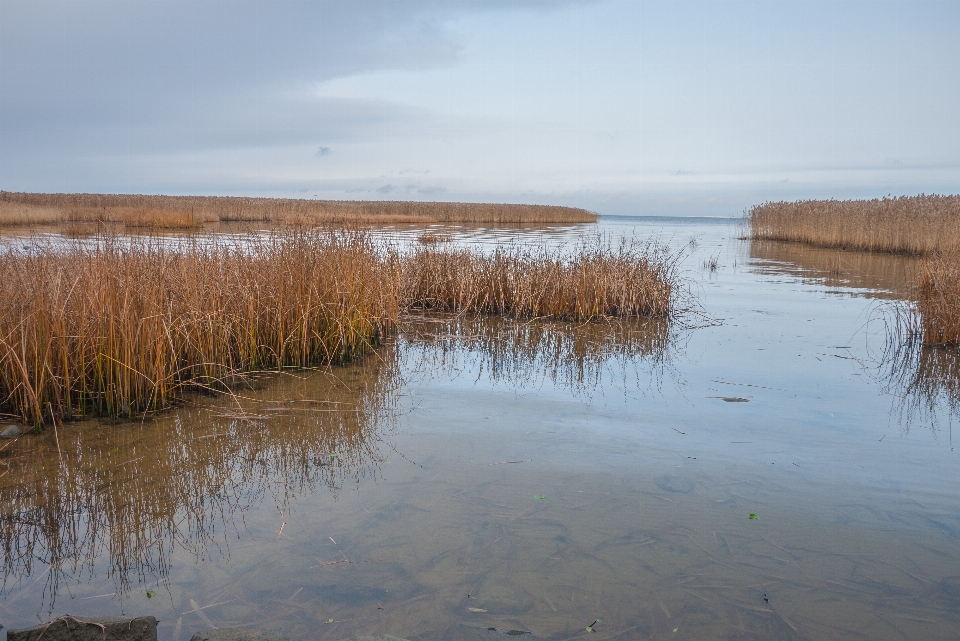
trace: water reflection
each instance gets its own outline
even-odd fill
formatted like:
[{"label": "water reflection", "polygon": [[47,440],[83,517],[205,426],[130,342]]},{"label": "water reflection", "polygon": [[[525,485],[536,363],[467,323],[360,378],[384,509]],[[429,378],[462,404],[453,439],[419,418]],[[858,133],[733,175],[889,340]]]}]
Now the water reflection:
[{"label": "water reflection", "polygon": [[493,383],[520,388],[538,388],[546,382],[585,397],[603,386],[620,382],[633,388],[659,384],[682,343],[683,330],[675,323],[662,319],[609,320],[578,324],[542,320],[516,321],[494,318],[452,317],[420,317],[406,319],[399,332],[405,344],[406,371],[453,378],[468,370],[476,377],[484,376]]},{"label": "water reflection", "polygon": [[750,245],[749,256],[756,261],[752,268],[756,273],[768,275],[786,275],[800,278],[804,282],[832,288],[853,288],[861,290],[857,295],[873,298],[912,298],[920,261],[917,257],[871,252],[844,251],[814,247],[798,243],[767,241],[752,241]]},{"label": "water reflection", "polygon": [[[925,425],[935,432],[939,432],[945,425],[952,443],[952,420],[960,415],[960,351],[956,347],[923,345],[917,333],[906,335],[901,331],[890,336],[880,362],[881,377],[887,392],[895,397],[894,411],[905,434],[915,424]],[[908,322],[901,313],[900,323]]]},{"label": "water reflection", "polygon": [[176,550],[188,550],[198,562],[212,555],[229,555],[228,540],[243,529],[244,514],[260,505],[275,503],[282,523],[284,511],[296,496],[320,490],[334,492],[365,475],[376,474],[395,415],[397,347],[388,345],[361,364],[327,371],[273,375],[261,390],[248,390],[241,396],[198,403],[142,423],[87,422],[60,427],[56,432],[25,436],[2,452],[8,472],[0,482],[0,545],[3,551],[3,589],[9,592],[37,572],[46,580],[44,599],[52,609],[60,588],[103,574],[112,579],[121,595],[137,584],[168,576],[170,555]]},{"label": "water reflection", "polygon": [[196,562],[231,556],[229,541],[245,534],[247,513],[275,505],[279,530],[296,498],[319,491],[335,493],[367,476],[375,478],[386,454],[396,451],[388,439],[401,413],[399,387],[415,376],[456,379],[468,360],[495,383],[528,387],[549,383],[585,396],[603,384],[605,373],[617,372],[625,384],[639,384],[641,371],[661,371],[669,365],[674,335],[669,323],[661,320],[572,324],[541,321],[524,322],[458,317],[436,318],[405,318],[399,337],[359,364],[331,370],[264,375],[258,389],[239,391],[235,398],[204,399],[142,423],[83,422],[24,437],[0,453],[9,472],[0,481],[0,545],[3,551],[3,590],[9,594],[44,579],[43,601],[52,609],[62,588],[98,577],[111,579],[119,596],[138,586],[168,579],[172,554],[186,552]]}]

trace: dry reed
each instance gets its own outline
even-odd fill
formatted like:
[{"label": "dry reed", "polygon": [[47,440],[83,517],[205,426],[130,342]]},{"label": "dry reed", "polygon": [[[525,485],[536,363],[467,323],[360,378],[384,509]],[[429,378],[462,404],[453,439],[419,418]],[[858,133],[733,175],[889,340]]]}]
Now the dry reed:
[{"label": "dry reed", "polygon": [[165,407],[185,388],[219,387],[232,376],[251,370],[309,365],[346,359],[365,351],[398,318],[395,266],[361,235],[301,233],[267,238],[249,237],[242,247],[192,242],[172,248],[156,240],[108,239],[91,243],[78,242],[56,247],[37,243],[0,253],[0,386],[0,400],[25,422],[35,424],[51,418],[82,416],[89,413],[124,416]]},{"label": "dry reed", "polygon": [[902,197],[865,200],[813,200],[794,202],[769,202],[753,207],[748,214],[752,238],[760,240],[797,241],[823,247],[915,254],[928,254],[941,251],[960,249],[960,196],[920,195],[913,197]]},{"label": "dry reed", "polygon": [[100,236],[69,241],[37,241],[10,244],[0,254],[0,404],[30,425],[93,414],[122,417],[170,406],[186,390],[221,388],[246,372],[338,362],[364,353],[392,328],[406,309],[584,321],[608,317],[670,317],[674,303],[676,269],[671,257],[651,245],[583,245],[565,254],[536,250],[498,250],[486,255],[475,250],[420,248],[405,256],[375,243],[363,233],[300,231],[231,239],[231,243],[202,237],[172,242],[161,238]]},{"label": "dry reed", "polygon": [[497,249],[489,255],[472,249],[437,250],[421,246],[406,260],[403,270],[402,294],[405,307],[456,313],[491,314],[512,317],[545,317],[581,321],[607,317],[668,316],[672,310],[674,299],[674,261],[650,245],[635,246],[626,244],[615,247],[598,243],[579,245],[568,253],[553,252],[543,249]]},{"label": "dry reed", "polygon": [[927,258],[921,263],[917,307],[922,325],[924,343],[930,345],[947,345],[960,346],[960,252],[955,251],[935,255]]},{"label": "dry reed", "polygon": [[194,227],[201,224],[234,221],[298,227],[323,224],[466,223],[499,225],[596,222],[597,215],[583,209],[545,205],[386,201],[343,201],[234,197],[165,196],[85,194],[49,194],[0,192],[0,226],[16,226],[82,222],[91,222],[160,228]]}]

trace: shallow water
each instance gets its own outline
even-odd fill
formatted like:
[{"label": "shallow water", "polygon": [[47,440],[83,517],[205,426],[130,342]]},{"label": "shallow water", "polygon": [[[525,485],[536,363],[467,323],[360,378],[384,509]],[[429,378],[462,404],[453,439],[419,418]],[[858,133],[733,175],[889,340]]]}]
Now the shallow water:
[{"label": "shallow water", "polygon": [[[461,623],[532,631],[537,638],[647,639],[945,639],[960,636],[960,480],[952,440],[958,359],[951,352],[887,351],[883,323],[898,298],[909,298],[912,263],[909,259],[845,254],[846,272],[828,254],[737,241],[743,230],[730,220],[601,219],[602,233],[657,238],[686,255],[681,268],[705,314],[679,323],[584,325],[409,318],[380,353],[348,367],[264,377],[238,399],[206,398],[139,424],[80,423],[22,438],[1,453],[4,579],[0,623],[17,628],[60,614],[151,614],[159,618],[161,639],[183,639],[208,626],[262,625],[300,639],[340,639],[383,631],[410,639],[482,638]],[[593,225],[534,231],[445,230],[459,243],[533,242],[560,245],[597,231]],[[406,243],[420,231],[397,228],[384,234]]]}]

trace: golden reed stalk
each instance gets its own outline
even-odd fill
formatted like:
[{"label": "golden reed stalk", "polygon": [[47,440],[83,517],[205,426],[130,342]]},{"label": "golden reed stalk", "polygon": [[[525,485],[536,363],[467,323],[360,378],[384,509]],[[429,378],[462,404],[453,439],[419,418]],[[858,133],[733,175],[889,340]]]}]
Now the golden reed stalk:
[{"label": "golden reed stalk", "polygon": [[567,255],[532,249],[497,249],[491,254],[484,254],[472,249],[443,250],[421,247],[406,260],[403,270],[402,299],[405,307],[460,313],[464,312],[515,317],[545,317],[580,321],[609,317],[668,316],[672,310],[674,299],[674,262],[667,256],[654,252],[651,247],[622,245],[616,249],[597,243],[580,246]]},{"label": "golden reed stalk", "polygon": [[326,224],[444,223],[509,224],[593,223],[599,216],[584,209],[543,205],[384,201],[342,201],[264,198],[82,194],[49,194],[0,192],[0,226],[24,226],[48,224],[98,224],[121,225],[129,228],[186,229],[201,227],[206,223],[243,222],[288,226],[304,226]]},{"label": "golden reed stalk", "polygon": [[0,401],[26,422],[35,424],[51,418],[96,414],[124,416],[165,407],[185,388],[222,388],[229,378],[248,371],[340,361],[366,351],[398,318],[396,265],[358,234],[300,233],[264,239],[250,236],[241,247],[191,241],[173,248],[156,239],[108,239],[90,244],[75,243],[60,247],[35,245],[0,253],[0,395]]},{"label": "golden reed stalk", "polygon": [[28,424],[92,414],[120,417],[166,408],[188,389],[224,389],[230,380],[247,372],[346,361],[369,350],[384,333],[393,329],[402,310],[424,309],[521,317],[549,317],[583,321],[608,316],[670,316],[676,274],[670,257],[647,248],[584,246],[565,257],[534,250],[496,251],[490,256],[469,250],[417,249],[407,256],[377,245],[360,232],[298,232],[236,238],[231,245],[208,237],[189,240],[105,237],[54,244],[50,241],[16,242],[0,251],[0,405]]},{"label": "golden reed stalk", "polygon": [[915,254],[926,254],[947,250],[960,249],[960,196],[919,195],[914,197],[902,197],[865,200],[814,200],[794,202],[769,202],[753,207],[748,214],[752,238],[757,240],[796,241],[823,247]]},{"label": "golden reed stalk", "polygon": [[926,344],[939,345],[948,344],[960,347],[960,252],[954,251],[940,254],[924,259],[920,267],[919,290],[917,305],[923,330],[923,339]]}]

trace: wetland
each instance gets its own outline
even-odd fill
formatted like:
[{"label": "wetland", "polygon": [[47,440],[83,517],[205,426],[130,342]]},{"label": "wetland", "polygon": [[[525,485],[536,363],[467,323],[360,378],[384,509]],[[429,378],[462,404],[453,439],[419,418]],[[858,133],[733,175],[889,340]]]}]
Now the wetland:
[{"label": "wetland", "polygon": [[960,635],[960,479],[951,431],[958,407],[958,357],[954,348],[898,338],[896,320],[913,309],[919,257],[818,248],[773,240],[743,241],[742,222],[730,219],[601,217],[599,222],[505,229],[450,224],[380,227],[373,236],[399,247],[415,247],[424,232],[480,257],[532,247],[560,253],[599,233],[616,243],[657,241],[674,257],[687,308],[674,316],[582,319],[477,316],[452,307],[409,306],[390,320],[396,327],[360,358],[247,376],[231,396],[190,392],[169,409],[126,420],[99,418],[57,423],[0,445],[0,544],[3,556],[0,624],[21,628],[61,615],[154,615],[161,639],[181,641],[208,627],[260,626],[295,639],[339,639],[382,632],[407,639],[455,641],[472,625],[529,631],[538,639],[948,639]]}]

